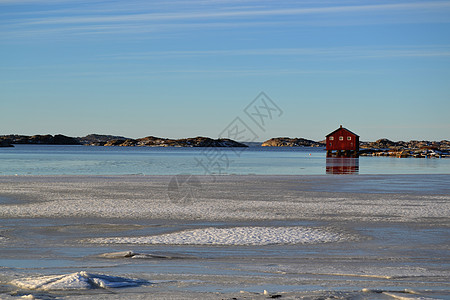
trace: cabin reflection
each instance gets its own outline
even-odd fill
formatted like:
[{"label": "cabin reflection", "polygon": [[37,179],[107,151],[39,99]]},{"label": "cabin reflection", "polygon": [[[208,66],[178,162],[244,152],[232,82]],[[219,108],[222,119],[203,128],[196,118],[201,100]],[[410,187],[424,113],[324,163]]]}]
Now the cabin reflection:
[{"label": "cabin reflection", "polygon": [[335,157],[327,157],[326,160],[326,174],[358,174],[359,172],[359,158],[357,157],[337,157],[333,156]]}]

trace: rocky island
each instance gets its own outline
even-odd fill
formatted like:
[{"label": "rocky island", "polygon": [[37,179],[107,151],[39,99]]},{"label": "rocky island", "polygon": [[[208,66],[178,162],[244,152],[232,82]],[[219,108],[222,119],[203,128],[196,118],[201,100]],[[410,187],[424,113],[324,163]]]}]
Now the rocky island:
[{"label": "rocky island", "polygon": [[415,157],[419,158],[432,157],[436,157],[443,158],[450,157],[450,141],[446,140],[439,141],[422,141],[412,140],[408,142],[401,141],[395,142],[385,138],[372,142],[360,142],[360,148],[359,155],[366,156],[384,156],[407,157]]}]

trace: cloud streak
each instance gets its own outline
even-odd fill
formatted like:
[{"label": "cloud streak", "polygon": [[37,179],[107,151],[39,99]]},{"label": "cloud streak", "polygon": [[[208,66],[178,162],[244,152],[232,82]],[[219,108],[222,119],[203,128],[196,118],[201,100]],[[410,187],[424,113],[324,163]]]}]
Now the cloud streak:
[{"label": "cloud streak", "polygon": [[28,21],[23,25],[39,25],[52,24],[54,25],[88,23],[92,24],[101,23],[132,22],[142,22],[147,21],[151,22],[162,21],[176,21],[187,20],[210,19],[229,19],[263,17],[291,16],[302,15],[333,14],[374,12],[397,11],[409,12],[413,11],[432,10],[438,11],[443,9],[446,10],[450,9],[450,2],[426,2],[424,3],[408,3],[369,5],[339,6],[299,8],[256,10],[251,9],[243,10],[221,11],[205,11],[153,13],[142,13],[117,15],[75,16],[69,16],[57,18],[40,18]]},{"label": "cloud streak", "polygon": [[[447,16],[450,12],[450,2],[435,1],[425,2],[354,5],[331,5],[326,2],[309,3],[301,2],[282,2],[281,8],[274,7],[267,2],[244,1],[245,6],[236,7],[234,0],[199,3],[203,1],[176,6],[161,2],[150,5],[146,2],[113,2],[112,6],[101,2],[86,2],[84,7],[75,5],[69,1],[70,5],[48,5],[43,8],[26,9],[21,11],[4,9],[1,14],[0,23],[4,40],[12,40],[27,37],[39,38],[44,37],[68,38],[86,36],[113,36],[127,39],[139,36],[143,38],[161,37],[165,34],[172,33],[176,34],[189,31],[243,28],[268,28],[272,30],[287,28],[347,26],[386,24],[395,24],[446,23],[450,22]],[[7,5],[10,0],[0,0],[0,4]],[[52,0],[37,3],[54,3]],[[28,1],[18,0],[20,4]]]},{"label": "cloud streak", "polygon": [[248,56],[274,56],[279,57],[286,56],[302,58],[307,58],[316,57],[322,59],[326,58],[331,59],[347,59],[382,58],[435,57],[450,57],[450,45],[438,45],[434,46],[414,46],[392,47],[349,47],[305,48],[276,48],[254,49],[197,50],[181,51],[158,51],[129,53],[103,56],[104,59],[133,60],[148,60],[159,59],[162,57],[172,58],[201,57]]}]

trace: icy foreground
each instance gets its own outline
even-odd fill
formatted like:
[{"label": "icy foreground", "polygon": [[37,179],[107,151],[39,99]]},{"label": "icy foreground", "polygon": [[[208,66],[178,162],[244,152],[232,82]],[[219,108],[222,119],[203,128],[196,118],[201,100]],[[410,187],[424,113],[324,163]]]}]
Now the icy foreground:
[{"label": "icy foreground", "polygon": [[173,233],[154,236],[136,237],[127,237],[105,238],[90,239],[89,242],[100,243],[139,244],[163,244],[186,245],[224,245],[228,246],[247,245],[260,246],[264,245],[285,244],[306,244],[321,243],[342,241],[347,238],[342,234],[336,233],[329,230],[303,227],[247,227],[217,228],[211,227],[202,229],[189,230]]},{"label": "icy foreground", "polygon": [[23,289],[48,291],[57,290],[80,290],[100,288],[111,288],[134,287],[147,283],[145,281],[132,279],[121,277],[111,276],[100,274],[96,274],[88,273],[84,271],[62,275],[54,275],[19,279],[11,281],[11,284]]},{"label": "icy foreground", "polygon": [[0,176],[0,299],[176,299],[369,299],[450,299],[448,242],[450,223],[450,175],[361,176],[225,176],[214,179],[199,176],[195,186],[170,186],[171,176]]}]

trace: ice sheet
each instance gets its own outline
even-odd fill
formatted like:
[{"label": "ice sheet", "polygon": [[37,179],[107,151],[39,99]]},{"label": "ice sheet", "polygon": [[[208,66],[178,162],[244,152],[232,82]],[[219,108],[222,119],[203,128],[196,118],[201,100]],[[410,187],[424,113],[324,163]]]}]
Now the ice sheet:
[{"label": "ice sheet", "polygon": [[[149,176],[96,176],[0,177],[0,195],[13,200],[0,203],[0,235],[7,238],[1,245],[0,298],[34,295],[39,299],[53,299],[56,294],[65,299],[218,299],[268,299],[263,290],[282,295],[282,299],[394,299],[383,291],[403,297],[428,297],[445,300],[450,295],[448,280],[448,234],[450,195],[442,186],[447,183],[450,175],[434,177],[408,176],[406,185],[400,184],[396,176],[238,176],[218,177],[215,183],[201,178],[202,187],[194,197],[183,203],[173,202],[168,196],[168,178]],[[78,274],[82,269],[93,273],[132,274],[127,276],[146,279],[152,285],[126,289],[105,290],[100,287],[120,286],[122,281],[113,282],[105,278],[86,278]],[[310,238],[302,240],[307,244],[262,246],[266,242],[283,242],[283,232],[273,236],[265,231],[275,229],[296,229],[296,239],[306,233],[299,228],[312,229]],[[118,244],[123,239],[159,239],[159,245],[145,244]],[[427,184],[434,180],[438,182],[424,192],[409,188],[417,182]],[[110,237],[112,244],[86,244],[83,240]],[[208,246],[199,246],[167,244],[184,238],[184,242],[200,241]],[[49,288],[70,289],[70,282],[76,288],[87,286],[85,291],[55,292]],[[19,284],[28,285],[36,291],[10,285],[13,279]],[[405,288],[417,290],[419,294],[404,293]],[[260,232],[251,233],[250,228],[259,228]],[[45,277],[39,275],[72,273]],[[325,242],[334,235],[337,241]],[[239,238],[239,229],[245,233]],[[210,239],[213,234],[220,240]],[[168,258],[184,258],[176,261]],[[361,292],[366,287],[370,292]],[[374,180],[369,187],[365,184]]]},{"label": "ice sheet", "polygon": [[[151,219],[230,220],[270,220],[315,219],[345,221],[421,222],[433,219],[447,218],[450,213],[450,195],[392,194],[388,193],[372,194],[312,191],[318,186],[335,185],[333,177],[297,177],[231,176],[220,178],[215,182],[202,182],[202,188],[187,203],[180,203],[169,198],[168,187],[169,177],[131,176],[104,178],[100,177],[52,177],[0,178],[0,193],[19,199],[21,203],[8,203],[0,205],[0,217],[40,217],[45,218],[86,217]],[[339,180],[342,185],[350,184],[354,179]],[[418,176],[415,180],[420,181],[422,177]]]}]

